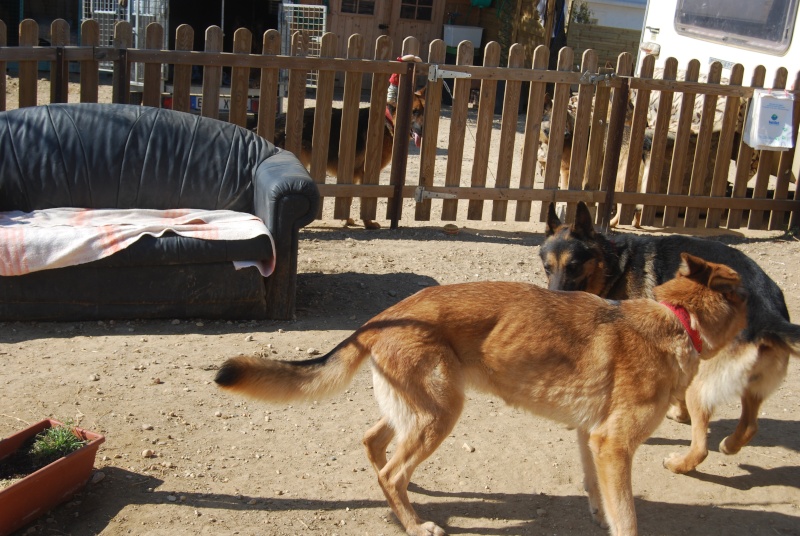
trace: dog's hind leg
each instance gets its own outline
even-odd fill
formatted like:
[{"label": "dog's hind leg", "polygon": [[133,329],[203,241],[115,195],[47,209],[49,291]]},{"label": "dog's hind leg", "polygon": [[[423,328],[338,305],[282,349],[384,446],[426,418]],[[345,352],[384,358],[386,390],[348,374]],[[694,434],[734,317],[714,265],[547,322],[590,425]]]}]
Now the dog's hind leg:
[{"label": "dog's hind leg", "polygon": [[750,371],[748,383],[741,398],[742,406],[742,411],[740,419],[734,433],[722,440],[719,447],[720,451],[728,455],[736,454],[753,438],[758,429],[758,415],[761,405],[781,383],[785,377],[788,369],[789,354],[784,348],[765,346],[759,348],[758,360]]},{"label": "dog's hind leg", "polygon": [[387,463],[386,450],[389,444],[395,435],[394,429],[389,424],[388,419],[384,416],[371,428],[366,432],[362,442],[366,449],[368,457],[377,474]]},{"label": "dog's hind leg", "polygon": [[[366,435],[368,455],[376,468],[385,458],[385,442],[390,435],[389,426],[397,433],[397,445],[393,454],[377,473],[379,484],[390,506],[407,533],[412,536],[445,536],[445,531],[434,523],[420,519],[410,502],[407,489],[415,468],[431,455],[452,430],[463,408],[464,396],[461,380],[454,375],[452,369],[443,363],[447,360],[444,356],[432,370],[414,370],[413,381],[406,378],[387,378],[373,368],[375,395],[385,416]],[[426,363],[437,363],[436,356],[428,354],[425,358]],[[401,360],[399,356],[395,356],[397,362]]]}]

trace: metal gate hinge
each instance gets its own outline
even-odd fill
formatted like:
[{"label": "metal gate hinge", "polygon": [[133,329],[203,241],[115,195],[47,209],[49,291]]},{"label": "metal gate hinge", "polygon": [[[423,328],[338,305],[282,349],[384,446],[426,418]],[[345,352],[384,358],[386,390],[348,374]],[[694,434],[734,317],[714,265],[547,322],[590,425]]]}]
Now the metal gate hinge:
[{"label": "metal gate hinge", "polygon": [[585,71],[581,76],[579,80],[579,84],[592,84],[596,85],[601,82],[605,82],[607,86],[612,79],[616,78],[616,73],[595,74]]},{"label": "metal gate hinge", "polygon": [[428,72],[428,79],[434,82],[442,78],[471,78],[473,74],[464,72],[441,69],[437,64],[430,64]]},{"label": "metal gate hinge", "polygon": [[414,196],[417,203],[421,203],[424,199],[458,199],[456,194],[437,192],[433,192],[425,190],[424,186],[418,186],[415,190],[415,194]]}]

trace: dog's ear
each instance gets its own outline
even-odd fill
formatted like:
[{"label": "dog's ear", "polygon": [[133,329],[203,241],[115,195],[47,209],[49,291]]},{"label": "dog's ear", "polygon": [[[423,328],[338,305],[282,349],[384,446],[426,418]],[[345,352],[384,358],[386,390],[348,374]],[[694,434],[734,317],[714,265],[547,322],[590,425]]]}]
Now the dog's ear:
[{"label": "dog's ear", "polygon": [[550,202],[549,206],[547,219],[546,224],[546,237],[552,236],[561,225],[561,222],[556,213],[555,203]]},{"label": "dog's ear", "polygon": [[595,232],[591,214],[585,203],[581,201],[577,204],[576,218],[572,228],[572,233],[586,238],[590,238],[594,236]]},{"label": "dog's ear", "polygon": [[424,86],[415,92],[415,94],[419,97],[424,99],[425,97],[425,95],[427,86],[428,85]]},{"label": "dog's ear", "polygon": [[695,280],[713,290],[717,292],[728,294],[735,293],[739,290],[741,283],[740,275],[737,272],[726,265],[710,263],[699,257],[694,256],[684,252],[681,255],[681,264],[678,271],[678,275]]}]

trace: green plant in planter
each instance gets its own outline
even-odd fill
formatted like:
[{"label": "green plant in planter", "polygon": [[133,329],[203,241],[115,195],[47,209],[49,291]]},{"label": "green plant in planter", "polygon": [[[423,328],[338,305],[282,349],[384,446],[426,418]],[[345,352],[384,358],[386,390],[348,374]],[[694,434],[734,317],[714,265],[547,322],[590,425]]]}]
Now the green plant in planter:
[{"label": "green plant in planter", "polygon": [[74,425],[70,420],[62,425],[49,427],[39,433],[9,457],[0,462],[0,489],[4,488],[33,472],[80,448],[88,442],[77,437],[73,431]]},{"label": "green plant in planter", "polygon": [[36,465],[43,466],[48,464],[80,448],[88,442],[77,437],[73,431],[74,424],[70,421],[66,421],[62,426],[50,427],[39,433],[36,437],[29,451],[29,454]]}]

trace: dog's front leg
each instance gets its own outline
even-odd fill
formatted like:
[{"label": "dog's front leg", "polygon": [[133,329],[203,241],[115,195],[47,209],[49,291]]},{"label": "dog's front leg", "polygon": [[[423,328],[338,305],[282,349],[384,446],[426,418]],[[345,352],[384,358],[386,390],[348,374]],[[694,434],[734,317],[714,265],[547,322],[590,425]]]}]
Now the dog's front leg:
[{"label": "dog's front leg", "polygon": [[598,484],[602,501],[605,518],[608,522],[610,534],[614,536],[637,536],[637,524],[632,487],[632,459],[635,448],[630,447],[628,442],[613,435],[607,435],[602,432],[594,431],[589,437],[588,445],[592,452],[598,479]]},{"label": "dog's front leg", "polygon": [[605,518],[603,510],[596,468],[593,455],[589,445],[589,433],[582,429],[578,429],[578,442],[580,450],[581,460],[584,472],[584,487],[588,497],[590,513],[594,521],[604,529],[608,529],[608,524]]},{"label": "dog's front leg", "polygon": [[686,390],[686,404],[691,421],[692,439],[689,451],[683,456],[678,453],[673,453],[663,461],[664,466],[675,473],[683,474],[693,470],[704,461],[708,454],[708,440],[707,435],[709,423],[713,412],[701,402],[699,382],[695,381]]}]

